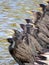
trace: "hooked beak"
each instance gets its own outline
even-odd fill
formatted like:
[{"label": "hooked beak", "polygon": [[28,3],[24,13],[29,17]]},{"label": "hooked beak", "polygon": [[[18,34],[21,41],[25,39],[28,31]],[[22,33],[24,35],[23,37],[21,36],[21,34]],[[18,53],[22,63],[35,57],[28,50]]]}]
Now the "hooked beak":
[{"label": "hooked beak", "polygon": [[34,11],[27,11],[27,13],[32,14],[33,14]]}]

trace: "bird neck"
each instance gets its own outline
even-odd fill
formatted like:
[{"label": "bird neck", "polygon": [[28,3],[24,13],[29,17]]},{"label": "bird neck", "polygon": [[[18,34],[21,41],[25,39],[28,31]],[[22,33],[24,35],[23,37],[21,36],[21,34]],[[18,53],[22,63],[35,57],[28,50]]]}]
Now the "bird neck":
[{"label": "bird neck", "polygon": [[16,47],[15,46],[15,41],[13,41],[13,43],[9,46],[12,48]]}]

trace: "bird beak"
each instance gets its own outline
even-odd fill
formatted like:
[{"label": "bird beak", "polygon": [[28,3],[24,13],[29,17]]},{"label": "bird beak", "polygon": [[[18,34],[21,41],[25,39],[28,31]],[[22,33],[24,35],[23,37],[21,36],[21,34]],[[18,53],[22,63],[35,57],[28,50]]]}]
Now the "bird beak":
[{"label": "bird beak", "polygon": [[38,8],[36,9],[40,11],[43,9],[40,7]]},{"label": "bird beak", "polygon": [[43,13],[42,8],[43,7],[40,7],[36,9],[38,10],[38,11],[42,13]]},{"label": "bird beak", "polygon": [[32,14],[33,14],[34,11],[27,11],[27,13]]},{"label": "bird beak", "polygon": [[35,25],[32,23],[29,24],[34,28],[35,28]]}]

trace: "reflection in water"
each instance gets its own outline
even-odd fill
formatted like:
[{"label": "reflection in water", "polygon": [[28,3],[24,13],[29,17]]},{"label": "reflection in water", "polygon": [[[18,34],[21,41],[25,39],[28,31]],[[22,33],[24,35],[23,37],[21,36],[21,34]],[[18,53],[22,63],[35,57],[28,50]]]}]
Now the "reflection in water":
[{"label": "reflection in water", "polygon": [[[5,40],[7,37],[12,35],[12,32],[8,30],[10,29],[14,29],[23,30],[20,28],[21,27],[16,24],[18,23],[24,23],[25,24],[26,23],[24,19],[26,18],[30,18],[30,14],[26,13],[28,12],[26,11],[37,10],[38,6],[39,7],[38,3],[43,3],[42,0],[36,0],[38,1],[34,0],[0,0],[0,65],[16,65],[16,63],[9,53],[8,51],[8,47],[9,45]],[[10,33],[9,34],[9,32],[10,32]]]}]

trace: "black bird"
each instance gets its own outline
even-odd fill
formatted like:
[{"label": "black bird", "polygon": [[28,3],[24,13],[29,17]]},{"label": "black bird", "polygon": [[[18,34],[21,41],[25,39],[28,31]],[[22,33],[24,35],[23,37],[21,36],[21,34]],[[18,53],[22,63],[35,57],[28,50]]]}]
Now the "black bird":
[{"label": "black bird", "polygon": [[[14,59],[17,63],[18,62],[19,65],[25,65],[25,63],[29,63],[28,64],[30,63],[34,65],[37,65],[33,63],[36,61],[37,63],[40,63],[36,60],[35,59],[35,55],[34,55],[32,47],[30,46],[31,44],[30,42],[30,45],[27,45],[26,42],[25,37],[22,41],[22,37],[20,32],[16,30],[14,30],[14,34],[12,38],[8,38],[7,40],[10,44],[9,49],[9,51],[11,55]],[[43,64],[47,65],[44,63],[43,63]],[[39,65],[40,65],[41,64],[39,64]]]},{"label": "black bird", "polygon": [[[47,1],[48,5],[44,5],[44,4],[39,4],[41,8],[42,7],[43,10],[43,16],[42,17],[43,18],[41,22],[43,22],[46,28],[47,27],[47,29],[49,30],[49,3],[48,3],[49,1]],[[49,31],[48,30],[46,35],[47,35],[47,37],[49,37],[49,34],[48,33]],[[48,35],[47,35],[48,34]]]},{"label": "black bird", "polygon": [[18,62],[19,65],[24,65],[24,63],[32,63],[34,65],[34,57],[32,52],[32,48],[26,44],[24,38],[22,41],[22,37],[20,32],[16,30],[14,30],[14,34],[12,38],[8,38],[7,41],[10,43],[9,50],[10,53],[15,60],[17,62]]},{"label": "black bird", "polygon": [[[34,20],[35,22],[34,24],[36,26],[36,28],[38,27],[39,28],[38,30],[39,30],[39,33],[38,34],[42,33],[42,35],[44,35],[45,38],[43,38],[43,36],[40,36],[40,38],[39,37],[37,37],[37,33],[36,33],[36,39],[39,38],[38,41],[40,41],[39,43],[42,44],[42,46],[46,47],[49,42],[47,41],[49,36],[49,33],[48,33],[49,32],[47,27],[49,27],[48,24],[49,24],[49,22],[47,21],[49,18],[46,14],[44,17],[42,17],[43,16],[43,14],[40,14],[40,15],[37,12],[34,11],[33,13],[35,13],[35,16],[37,16],[37,17],[35,17],[36,20]],[[39,19],[38,19],[38,16],[39,16]],[[42,40],[41,40],[41,37],[42,37]],[[32,11],[31,11],[32,12]],[[45,12],[46,13],[46,12]],[[38,16],[37,16],[38,15]],[[47,32],[46,32],[47,31]],[[40,40],[39,40],[40,39]],[[41,41],[40,40],[41,40]],[[46,44],[46,45],[45,45]]]},{"label": "black bird", "polygon": [[42,4],[39,4],[42,9],[43,13],[43,16],[42,17],[46,16],[45,15],[46,9],[46,5]]},{"label": "black bird", "polygon": [[48,5],[40,4],[39,4],[42,9],[43,13],[43,17],[44,17],[46,13],[49,17],[49,1],[47,1]]},{"label": "black bird", "polygon": [[[33,14],[32,19],[33,20],[29,20],[30,22],[31,23],[36,24],[41,18],[42,20],[42,13],[41,12],[31,11],[29,13]],[[27,23],[27,20],[26,21]]]},{"label": "black bird", "polygon": [[49,4],[49,1],[46,2]]},{"label": "black bird", "polygon": [[[39,52],[44,53],[42,50],[43,50],[42,46],[40,44],[37,40],[38,40],[38,38],[40,42],[40,39],[39,39],[37,34],[38,34],[38,29],[34,31],[32,25],[30,25],[29,28],[30,32],[30,36],[32,39],[32,43],[33,47],[32,47],[34,50],[35,51],[39,50],[38,51],[38,52],[41,51]],[[22,25],[20,24],[21,27],[25,25],[23,23]],[[28,18],[27,21],[29,20],[30,21]],[[26,20],[26,19],[25,18],[25,20]],[[32,29],[31,30],[31,28],[32,28]],[[25,31],[24,30],[24,32],[25,32]],[[35,49],[36,49],[37,50],[35,50]],[[36,55],[36,52],[35,53]]]},{"label": "black bird", "polygon": [[[30,28],[30,33],[32,35],[32,38],[33,38],[32,41],[36,41],[34,43],[36,49],[42,53],[43,52],[44,53],[44,50],[43,50],[44,48],[43,48],[44,46],[46,47],[45,45],[46,43],[43,41],[43,39],[40,39],[38,35],[41,32],[39,31],[39,27],[36,26],[34,29],[33,27],[30,26],[29,28]],[[30,21],[29,19],[28,20],[25,19],[27,21],[29,20]],[[31,23],[31,22],[30,22]],[[46,36],[45,36],[46,37]],[[36,46],[37,45],[37,46]],[[43,47],[42,46],[43,46]],[[43,51],[42,50],[43,50]]]},{"label": "black bird", "polygon": [[[49,43],[49,41],[48,41],[49,39],[47,38],[46,35],[43,34],[42,32],[40,32],[41,30],[39,30],[39,27],[37,26],[34,28],[34,31],[33,31],[33,27],[30,27],[30,32],[31,33],[33,38],[35,40],[36,38],[35,45],[38,50],[38,51],[40,50],[41,53],[44,53],[49,50],[44,51],[44,48],[47,48],[48,45],[46,44]],[[29,19],[28,20],[26,20],[27,22],[28,20],[30,21]],[[41,35],[39,35],[41,33]],[[44,38],[46,38],[44,39]],[[31,23],[31,22],[30,23]],[[31,28],[32,28],[32,29]],[[44,36],[44,37],[43,37]],[[37,45],[37,46],[36,45]]]}]

